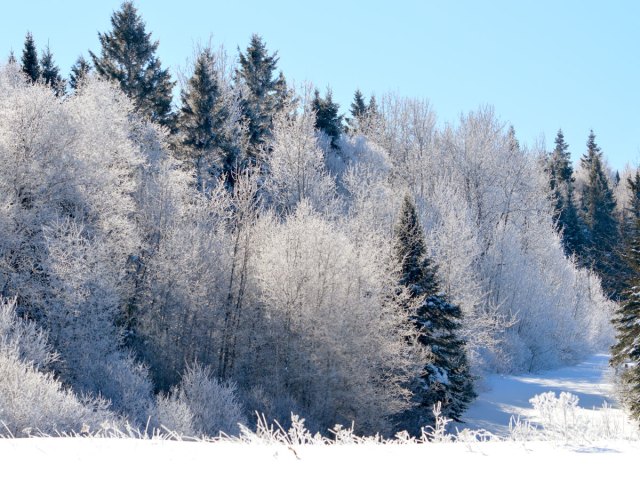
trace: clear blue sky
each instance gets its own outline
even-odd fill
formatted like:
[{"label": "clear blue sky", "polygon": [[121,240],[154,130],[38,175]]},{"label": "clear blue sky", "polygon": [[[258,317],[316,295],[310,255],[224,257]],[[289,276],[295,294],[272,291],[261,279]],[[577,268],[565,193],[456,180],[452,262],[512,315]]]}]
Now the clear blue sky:
[{"label": "clear blue sky", "polygon": [[[392,91],[408,96],[429,98],[441,122],[455,122],[459,114],[486,104],[493,105],[501,119],[514,125],[520,142],[530,145],[543,135],[550,149],[558,127],[563,129],[576,162],[583,151],[590,127],[594,129],[598,142],[614,168],[620,168],[627,162],[637,165],[640,159],[640,1],[558,1],[540,0],[478,1],[416,0],[370,1],[328,0],[310,3],[291,0],[250,1],[136,0],[136,4],[153,36],[160,41],[158,55],[173,73],[185,65],[195,43],[212,38],[214,45],[223,44],[230,53],[246,46],[252,33],[260,33],[270,49],[279,51],[279,65],[289,80],[313,82],[322,89],[329,84],[345,112],[357,87],[367,95]],[[7,55],[11,48],[20,56],[26,31],[31,30],[39,48],[48,44],[65,75],[79,54],[99,50],[97,32],[110,30],[110,14],[119,7],[121,0],[25,0],[4,2],[1,15],[0,54]]]}]

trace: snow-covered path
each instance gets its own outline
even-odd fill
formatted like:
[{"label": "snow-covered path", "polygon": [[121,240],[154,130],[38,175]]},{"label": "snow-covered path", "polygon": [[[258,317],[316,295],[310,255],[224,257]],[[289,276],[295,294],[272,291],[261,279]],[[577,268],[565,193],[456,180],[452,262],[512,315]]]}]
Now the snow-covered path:
[{"label": "snow-covered path", "polygon": [[508,434],[509,419],[513,416],[529,417],[534,413],[528,400],[536,395],[551,391],[556,393],[569,392],[578,396],[580,400],[579,406],[586,409],[600,408],[605,401],[610,405],[615,403],[612,397],[613,386],[608,365],[609,354],[597,354],[577,365],[539,373],[514,376],[496,375],[489,375],[480,387],[479,396],[466,413],[463,419],[465,423],[457,428],[484,429],[496,434]]}]

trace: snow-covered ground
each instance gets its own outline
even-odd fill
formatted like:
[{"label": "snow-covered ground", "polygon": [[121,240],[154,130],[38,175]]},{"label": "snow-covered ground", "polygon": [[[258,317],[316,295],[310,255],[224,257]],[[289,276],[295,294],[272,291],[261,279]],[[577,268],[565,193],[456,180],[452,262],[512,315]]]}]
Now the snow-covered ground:
[{"label": "snow-covered ground", "polygon": [[0,455],[2,478],[59,478],[63,479],[166,478],[170,479],[193,478],[323,478],[364,478],[442,478],[463,479],[488,478],[497,479],[530,478],[559,478],[562,473],[571,473],[571,478],[613,478],[635,471],[640,448],[637,444],[618,442],[606,446],[560,447],[553,443],[536,442],[525,444],[514,442],[491,442],[478,444],[379,445],[301,446],[292,449],[279,445],[247,445],[227,443],[216,444],[167,441],[92,439],[46,439],[2,440]]},{"label": "snow-covered ground", "polygon": [[[440,477],[465,479],[557,478],[570,474],[572,478],[615,478],[635,471],[640,453],[640,442],[611,437],[602,439],[577,436],[568,440],[560,435],[548,441],[534,440],[413,444],[383,444],[372,442],[335,445],[305,445],[277,443],[266,437],[214,442],[91,438],[37,438],[0,440],[0,478],[59,478],[63,479],[108,478],[267,478],[436,478]],[[550,391],[572,393],[579,396],[581,405],[594,415],[590,407],[600,407],[603,401],[610,402],[611,386],[607,376],[607,355],[598,355],[577,366],[537,375],[511,376],[492,376],[487,379],[484,390],[469,411],[465,427],[484,428],[496,433],[508,433],[507,426],[511,415],[535,415],[528,398]],[[622,415],[619,410],[610,410],[603,415]]]},{"label": "snow-covered ground", "polygon": [[478,398],[467,411],[463,419],[465,423],[457,428],[484,429],[495,434],[506,435],[509,430],[508,426],[511,416],[529,418],[536,416],[529,400],[535,396],[550,391],[557,393],[568,392],[579,397],[579,405],[584,409],[602,408],[604,402],[617,410],[614,399],[611,372],[608,366],[609,354],[596,354],[578,365],[535,374],[515,375],[490,375],[480,385]]}]

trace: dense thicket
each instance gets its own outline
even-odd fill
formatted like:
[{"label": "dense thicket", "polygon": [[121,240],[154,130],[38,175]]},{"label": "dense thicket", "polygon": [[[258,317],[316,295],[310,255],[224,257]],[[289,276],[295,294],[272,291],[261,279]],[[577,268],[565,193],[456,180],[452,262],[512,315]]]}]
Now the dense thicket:
[{"label": "dense thicket", "polygon": [[[487,108],[461,116],[458,122],[439,129],[429,102],[390,95],[365,102],[361,92],[355,95],[348,131],[330,94],[323,98],[310,85],[294,92],[276,72],[277,57],[256,34],[234,66],[222,51],[199,48],[182,84],[181,103],[175,117],[170,107],[171,79],[155,55],[156,47],[132,3],[126,2],[112,17],[113,32],[101,34],[102,56],[93,55],[96,73],[81,58],[74,67],[69,95],[28,70],[36,48],[26,45],[22,66],[12,62],[0,69],[0,295],[4,297],[0,320],[0,367],[20,382],[0,381],[0,389],[24,401],[0,404],[0,418],[16,432],[24,426],[69,430],[85,423],[91,427],[104,420],[166,426],[193,435],[233,432],[238,422],[250,421],[256,410],[284,424],[292,411],[305,416],[310,427],[322,430],[354,421],[359,432],[391,434],[400,427],[417,432],[437,401],[451,417],[460,418],[473,394],[473,378],[489,371],[531,371],[575,361],[609,342],[614,305],[603,292],[599,278],[612,263],[597,241],[615,227],[621,212],[638,217],[638,182],[625,173],[621,184],[631,185],[629,193],[613,187],[595,142],[575,176],[561,134],[552,155],[520,146],[514,134]],[[42,393],[52,400],[49,424],[38,416],[34,398]],[[59,78],[50,57],[47,76]]]}]

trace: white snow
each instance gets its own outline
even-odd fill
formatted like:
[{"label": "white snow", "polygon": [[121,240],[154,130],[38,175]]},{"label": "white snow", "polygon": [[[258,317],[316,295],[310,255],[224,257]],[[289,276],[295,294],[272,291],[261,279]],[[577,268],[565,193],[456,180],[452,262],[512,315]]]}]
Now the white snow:
[{"label": "white snow", "polygon": [[457,428],[484,429],[492,433],[503,435],[508,434],[508,427],[511,417],[534,418],[535,413],[529,401],[533,397],[550,391],[555,393],[568,392],[578,396],[580,401],[579,406],[585,409],[601,408],[605,402],[617,410],[613,395],[611,371],[608,366],[609,354],[596,354],[580,364],[536,374],[520,375],[490,375],[481,383],[478,397],[463,416],[464,423]]},{"label": "white snow", "polygon": [[416,478],[416,474],[423,478],[484,478],[501,479],[546,477],[557,478],[564,473],[571,473],[572,478],[613,478],[636,469],[640,446],[636,443],[620,442],[599,446],[561,448],[552,442],[521,443],[517,442],[459,443],[416,445],[372,445],[310,446],[254,445],[165,441],[63,438],[0,440],[3,478],[59,478],[63,479],[162,478],[224,478],[228,475],[238,479],[251,478]]}]

